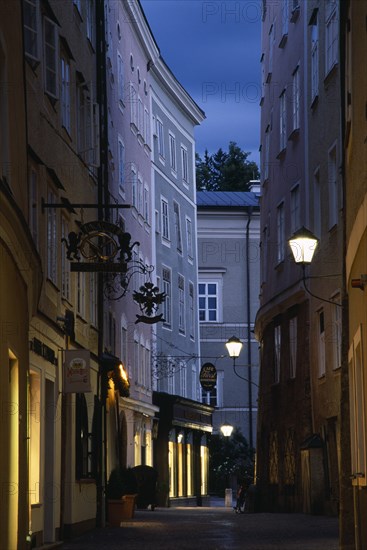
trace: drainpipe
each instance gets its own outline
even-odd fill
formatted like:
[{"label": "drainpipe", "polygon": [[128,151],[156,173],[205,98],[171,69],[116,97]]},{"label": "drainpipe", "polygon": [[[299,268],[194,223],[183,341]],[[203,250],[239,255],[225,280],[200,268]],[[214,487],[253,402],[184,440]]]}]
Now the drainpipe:
[{"label": "drainpipe", "polygon": [[250,277],[249,254],[249,234],[252,211],[252,206],[247,207],[247,216],[248,214],[246,229],[246,290],[247,312],[247,339],[248,343],[247,348],[247,362],[248,396],[249,418],[249,444],[252,449],[253,447],[253,431],[252,396],[252,373],[251,366],[252,362],[251,345],[251,318],[250,295]]}]

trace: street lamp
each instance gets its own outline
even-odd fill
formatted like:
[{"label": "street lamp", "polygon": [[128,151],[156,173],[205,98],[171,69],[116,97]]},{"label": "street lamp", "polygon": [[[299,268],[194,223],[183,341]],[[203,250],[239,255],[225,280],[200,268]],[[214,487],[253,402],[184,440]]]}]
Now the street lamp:
[{"label": "street lamp", "polygon": [[[306,282],[305,269],[306,265],[311,264],[316,249],[319,241],[317,237],[310,231],[304,227],[296,231],[292,237],[288,241],[292,252],[295,263],[302,265],[303,283],[306,292],[313,297],[321,301],[337,306],[342,307],[342,304],[335,301],[328,300],[314,294],[307,286]],[[337,275],[328,275],[324,277],[331,277]]]},{"label": "street lamp", "polygon": [[316,249],[319,241],[315,235],[310,231],[304,227],[303,227],[294,233],[294,235],[289,239],[289,243],[295,262],[300,263],[303,267],[307,264],[311,263]]},{"label": "street lamp", "polygon": [[232,336],[225,344],[227,348],[229,356],[234,359],[233,360],[233,364],[235,367],[235,361],[239,356],[243,345],[239,338]]},{"label": "street lamp", "polygon": [[221,427],[220,429],[224,437],[230,437],[231,435],[233,430],[233,426],[225,422]]}]

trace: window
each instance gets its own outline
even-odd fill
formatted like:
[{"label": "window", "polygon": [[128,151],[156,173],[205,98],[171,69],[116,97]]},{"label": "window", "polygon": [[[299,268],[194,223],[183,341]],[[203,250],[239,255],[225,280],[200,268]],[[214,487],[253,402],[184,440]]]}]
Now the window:
[{"label": "window", "polygon": [[175,229],[176,237],[177,249],[181,254],[182,252],[182,242],[181,231],[180,212],[179,205],[178,203],[174,201],[173,203],[174,209],[174,213]]},{"label": "window", "polygon": [[137,195],[138,191],[137,186],[138,188],[137,174],[136,170],[134,166],[132,166],[131,169],[131,185],[132,201],[132,205],[137,209],[138,199]]},{"label": "window", "polygon": [[165,301],[163,303],[163,315],[165,320],[164,325],[169,326],[171,325],[171,272],[168,268],[164,268],[162,273],[163,285],[163,291],[166,295]]},{"label": "window", "polygon": [[270,484],[278,485],[279,481],[279,455],[278,434],[276,431],[271,431],[269,438],[269,480]]},{"label": "window", "polygon": [[144,112],[144,141],[146,145],[150,146],[150,117],[149,112],[145,107]]},{"label": "window", "polygon": [[130,82],[129,87],[129,94],[130,108],[131,120],[131,124],[134,130],[137,130],[138,124],[138,96],[135,89],[134,84]]},{"label": "window", "polygon": [[281,203],[277,209],[277,259],[278,263],[284,260],[285,237],[284,216],[284,203]]},{"label": "window", "polygon": [[349,355],[348,359],[349,365],[349,378],[350,412],[351,444],[352,480],[352,485],[367,486],[367,478],[366,473],[367,469],[366,434],[366,427],[364,418],[366,407],[365,382],[363,365],[364,361],[362,343],[362,332],[360,326],[353,339],[352,345],[349,351]]},{"label": "window", "polygon": [[69,228],[68,223],[66,219],[62,216],[61,224],[62,240],[63,242],[61,250],[61,264],[62,286],[62,297],[69,301],[71,297],[70,280],[70,268],[69,261],[67,258],[67,249],[64,240],[68,240]]},{"label": "window", "polygon": [[313,189],[314,223],[314,232],[316,236],[320,237],[321,233],[321,197],[320,182],[319,169],[316,169],[313,175]]},{"label": "window", "polygon": [[297,184],[291,191],[291,233],[293,234],[300,226],[300,194],[299,185]]},{"label": "window", "polygon": [[333,67],[337,64],[338,58],[338,31],[337,8],[337,4],[336,0],[326,0],[325,15],[326,18],[325,23],[325,57],[326,55],[325,64],[325,74],[328,74]]},{"label": "window", "polygon": [[118,51],[117,58],[117,62],[118,84],[118,98],[120,107],[123,107],[124,103],[124,65],[121,54]]},{"label": "window", "polygon": [[24,21],[24,43],[25,53],[27,57],[34,61],[39,61],[39,24],[37,0],[24,0],[24,15],[23,13]]},{"label": "window", "polygon": [[295,378],[296,374],[297,356],[297,317],[292,317],[289,321],[289,354],[290,352],[289,361],[289,372],[290,378]]},{"label": "window", "polygon": [[[50,280],[55,284],[57,284],[57,252],[59,245],[57,233],[57,216],[55,208],[48,208],[47,211],[47,275]],[[49,191],[48,196],[48,203],[56,203],[56,198],[55,194],[51,191]]]},{"label": "window", "polygon": [[340,306],[340,294],[336,294],[332,299],[337,305],[333,306],[332,313],[332,328],[333,332],[332,336],[333,352],[333,368],[337,369],[341,367],[341,351],[342,329],[342,309]]},{"label": "window", "polygon": [[292,88],[293,94],[293,130],[300,129],[300,85],[299,76],[300,72],[298,66],[293,74],[293,90]]},{"label": "window", "polygon": [[270,146],[270,125],[267,126],[265,133],[265,138],[264,147],[263,158],[264,160],[263,165],[264,177],[264,181],[268,180],[269,176],[269,168]]},{"label": "window", "polygon": [[271,26],[269,32],[269,52],[268,73],[268,80],[269,82],[269,77],[272,73],[273,59],[273,52],[275,36],[275,21]]},{"label": "window", "polygon": [[336,149],[335,145],[329,150],[328,157],[328,178],[329,200],[329,230],[338,223],[338,191],[337,187],[338,183],[337,178],[337,166]]},{"label": "window", "polygon": [[178,278],[179,301],[179,331],[182,333],[186,332],[185,331],[185,281],[183,276],[179,275]]},{"label": "window", "polygon": [[156,121],[157,130],[158,142],[158,150],[159,156],[163,159],[165,158],[164,139],[163,123],[157,118]]},{"label": "window", "polygon": [[181,146],[181,153],[182,173],[182,178],[185,183],[189,183],[188,168],[188,154],[187,149],[183,146]]},{"label": "window", "polygon": [[142,138],[144,135],[144,112],[143,103],[140,97],[138,97],[138,130]]},{"label": "window", "polygon": [[311,101],[313,102],[318,95],[319,77],[319,33],[318,22],[317,18],[318,16],[317,13],[312,26],[311,27]]},{"label": "window", "polygon": [[57,88],[58,84],[57,77],[57,70],[58,54],[57,50],[58,40],[57,29],[55,23],[47,18],[44,18],[44,59],[45,81],[45,91],[55,99],[57,96]]},{"label": "window", "polygon": [[317,312],[318,318],[318,355],[319,377],[324,376],[326,371],[325,356],[325,324],[324,313],[323,308]]},{"label": "window", "polygon": [[29,176],[29,192],[30,196],[29,213],[29,225],[32,237],[35,245],[38,249],[38,193],[37,174],[35,170],[31,168]]},{"label": "window", "polygon": [[77,115],[77,142],[78,152],[82,159],[88,164],[92,166],[99,166],[99,114],[98,105],[93,103],[92,88],[92,82],[89,90],[85,83],[79,81],[77,84],[76,95],[77,107],[76,111]]},{"label": "window", "polygon": [[284,43],[283,38],[288,34],[289,14],[289,0],[283,0],[282,3],[282,9],[281,7],[282,15],[282,36],[281,45],[285,44]]},{"label": "window", "polygon": [[187,249],[187,255],[189,260],[193,260],[193,250],[192,231],[192,224],[191,219],[187,218],[186,219],[186,229]]},{"label": "window", "polygon": [[124,365],[126,366],[128,362],[128,357],[127,350],[128,352],[127,339],[127,329],[125,321],[121,323],[121,359]]},{"label": "window", "polygon": [[198,286],[199,304],[199,320],[202,322],[218,322],[218,283],[214,282],[200,282]]},{"label": "window", "polygon": [[187,396],[187,375],[186,364],[182,363],[180,365],[180,394],[183,398]]},{"label": "window", "polygon": [[195,322],[194,311],[194,285],[190,281],[189,286],[189,329],[190,339],[194,339]]},{"label": "window", "polygon": [[97,300],[98,278],[97,273],[91,272],[89,275],[89,284],[90,300],[89,304],[90,314],[90,324],[97,327],[97,322],[98,316],[97,318],[98,306]]},{"label": "window", "polygon": [[164,239],[169,240],[169,220],[168,207],[168,203],[165,199],[161,199],[161,226],[162,236]]},{"label": "window", "polygon": [[285,149],[286,148],[287,138],[286,132],[287,132],[286,108],[286,91],[284,90],[280,96],[279,115],[280,113],[280,149],[281,151]]},{"label": "window", "polygon": [[88,409],[85,396],[83,393],[76,393],[75,412],[76,425],[75,434],[75,446],[76,458],[75,471],[76,479],[81,479],[91,477],[91,453],[89,450],[91,440],[89,436],[88,415]]},{"label": "window", "polygon": [[213,407],[217,407],[218,406],[217,397],[217,387],[214,387],[212,390],[208,391],[201,388],[201,402],[205,404],[209,405]]},{"label": "window", "polygon": [[61,59],[61,104],[62,124],[66,130],[70,133],[71,128],[70,125],[70,64],[68,59],[63,56]]},{"label": "window", "polygon": [[118,137],[118,179],[119,193],[124,196],[125,190],[125,147],[123,142],[120,137],[119,139]]},{"label": "window", "polygon": [[273,382],[275,383],[279,383],[280,379],[280,370],[281,362],[280,364],[281,356],[281,326],[277,324],[274,328],[274,377]]},{"label": "window", "polygon": [[94,44],[94,0],[86,0],[86,31],[87,37],[92,45]]},{"label": "window", "polygon": [[147,185],[145,185],[144,188],[144,213],[143,213],[145,221],[148,225],[150,222],[150,218],[149,211],[150,213],[149,204],[149,189]]},{"label": "window", "polygon": [[138,211],[142,216],[143,212],[143,180],[141,174],[139,174],[138,177]]},{"label": "window", "polygon": [[170,160],[170,164],[171,170],[175,172],[177,171],[176,160],[176,143],[175,138],[173,134],[169,133],[169,142]]},{"label": "window", "polygon": [[85,318],[85,273],[79,272],[77,274],[77,313],[83,318]]}]

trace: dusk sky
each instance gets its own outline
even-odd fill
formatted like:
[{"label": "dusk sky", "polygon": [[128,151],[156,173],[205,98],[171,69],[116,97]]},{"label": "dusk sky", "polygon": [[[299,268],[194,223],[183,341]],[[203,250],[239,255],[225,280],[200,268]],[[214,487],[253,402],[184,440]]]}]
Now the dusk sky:
[{"label": "dusk sky", "polygon": [[205,149],[212,153],[220,148],[227,149],[229,141],[235,141],[243,150],[251,152],[249,159],[259,163],[260,77],[261,0],[218,1],[188,0],[140,0],[144,11],[163,58],[176,77],[208,117],[196,130],[196,146],[198,153],[202,156]]}]

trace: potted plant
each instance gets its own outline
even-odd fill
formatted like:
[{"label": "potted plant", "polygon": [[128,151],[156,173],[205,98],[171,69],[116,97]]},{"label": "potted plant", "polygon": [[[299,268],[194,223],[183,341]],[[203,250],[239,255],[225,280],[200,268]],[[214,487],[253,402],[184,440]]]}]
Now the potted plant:
[{"label": "potted plant", "polygon": [[133,518],[134,514],[136,497],[137,497],[137,486],[134,474],[131,468],[116,468],[111,471],[107,487],[108,515],[108,521],[111,526],[120,526],[122,521]]}]

